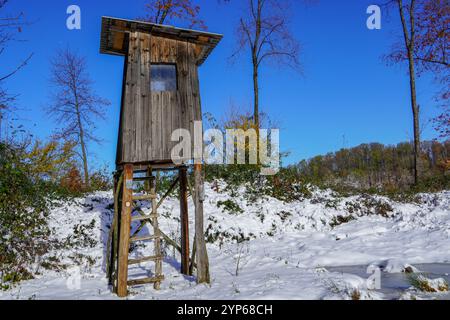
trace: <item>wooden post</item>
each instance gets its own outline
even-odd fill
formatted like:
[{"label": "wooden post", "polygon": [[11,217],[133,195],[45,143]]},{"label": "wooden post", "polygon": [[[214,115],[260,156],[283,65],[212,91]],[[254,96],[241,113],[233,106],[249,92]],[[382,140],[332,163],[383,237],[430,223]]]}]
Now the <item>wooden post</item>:
[{"label": "wooden post", "polygon": [[195,164],[194,167],[195,189],[195,233],[197,265],[197,283],[210,283],[209,263],[208,258],[204,234],[203,208],[204,194],[204,189],[202,171],[202,164]]},{"label": "wooden post", "polygon": [[195,266],[196,247],[196,240],[194,235],[193,247],[191,255],[191,258],[189,268],[189,275],[192,276],[193,274],[193,270]]},{"label": "wooden post", "polygon": [[114,258],[113,254],[114,250],[113,238],[114,234],[114,225],[117,221],[116,214],[117,211],[118,213],[116,200],[117,190],[118,179],[116,174],[114,174],[114,184],[113,191],[114,207],[114,211],[113,218],[111,222],[111,226],[109,232],[106,252],[107,256],[106,263],[106,272],[108,280],[109,285],[113,285],[113,278],[112,276],[113,272]]},{"label": "wooden post", "polygon": [[[155,196],[152,200],[152,212],[153,216],[152,220],[152,224],[154,228],[155,241],[154,254],[156,256],[161,256],[161,233],[159,229],[157,209],[158,204]],[[163,260],[159,259],[155,261],[155,277],[159,279],[162,275],[162,261]],[[150,192],[151,195],[156,195],[156,179],[151,179],[150,181],[151,185]],[[154,290],[160,290],[161,281],[156,281],[154,284]],[[151,166],[148,171],[148,175],[152,177],[153,173]]]},{"label": "wooden post", "polygon": [[181,273],[185,275],[189,275],[189,229],[188,210],[187,187],[187,168],[182,166],[179,170],[180,190],[180,207],[181,229],[181,246],[182,250],[181,259]]},{"label": "wooden post", "polygon": [[116,281],[117,271],[117,261],[119,230],[120,217],[119,216],[120,209],[119,205],[121,203],[119,199],[121,192],[123,181],[123,176],[121,172],[119,180],[115,174],[114,181],[114,214],[110,230],[108,242],[107,247],[107,253],[109,258],[107,266],[107,272],[110,286],[113,284],[114,292],[117,293]]},{"label": "wooden post", "polygon": [[131,222],[132,200],[133,165],[127,164],[124,168],[124,175],[123,188],[120,233],[119,249],[118,268],[118,286],[117,293],[119,297],[126,297],[128,293],[127,287],[128,273],[128,260],[129,252],[130,230]]}]

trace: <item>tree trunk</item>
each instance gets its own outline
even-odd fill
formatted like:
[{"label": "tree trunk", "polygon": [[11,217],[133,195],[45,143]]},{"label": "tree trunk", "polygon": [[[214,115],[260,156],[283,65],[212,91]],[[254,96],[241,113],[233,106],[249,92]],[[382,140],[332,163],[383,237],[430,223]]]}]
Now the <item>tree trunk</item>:
[{"label": "tree trunk", "polygon": [[413,115],[414,140],[414,163],[413,167],[414,177],[414,184],[417,185],[419,181],[419,168],[420,146],[420,137],[419,114],[419,106],[417,105],[416,90],[415,73],[414,64],[414,60],[412,52],[408,53],[409,64],[411,99],[411,103]]},{"label": "tree trunk", "polygon": [[256,163],[258,166],[260,162],[260,157],[259,153],[260,147],[260,136],[259,131],[260,127],[259,112],[259,89],[258,68],[257,63],[256,61],[256,65],[254,61],[253,75],[254,93],[254,121],[256,133],[257,141],[256,150],[257,154]]},{"label": "tree trunk", "polygon": [[261,23],[262,15],[262,1],[258,0],[256,12],[256,18],[255,39],[254,43],[252,47],[252,52],[253,74],[254,96],[254,120],[256,128],[258,129],[260,125],[259,120],[259,81],[258,77],[259,65],[259,61],[258,52],[260,47],[262,22]]},{"label": "tree trunk", "polygon": [[258,73],[257,58],[253,59],[253,77],[254,97],[254,121],[256,128],[260,128],[259,119],[259,84]]},{"label": "tree trunk", "polygon": [[256,148],[257,154],[257,166],[260,162],[260,157],[259,153],[260,147],[260,136],[259,131],[260,127],[259,110],[259,63],[260,61],[258,56],[259,52],[261,38],[262,20],[262,6],[263,4],[261,0],[258,0],[257,7],[255,37],[255,41],[252,47],[253,78],[254,94],[254,121],[257,139],[257,144]]},{"label": "tree trunk", "polygon": [[210,283],[209,263],[206,246],[205,239],[203,209],[204,193],[204,189],[202,173],[202,164],[195,164],[194,167],[195,189],[194,188],[195,196],[194,198],[195,202],[195,234],[197,266],[197,283]]},{"label": "tree trunk", "polygon": [[399,9],[403,30],[405,45],[408,54],[409,72],[411,102],[413,117],[414,141],[414,161],[413,166],[414,184],[417,185],[419,181],[419,167],[420,145],[420,135],[419,112],[419,106],[417,105],[416,84],[414,55],[415,37],[415,25],[414,12],[415,0],[411,0],[409,12],[410,18],[410,33],[408,29],[402,0],[398,0]]},{"label": "tree trunk", "polygon": [[189,275],[189,226],[188,209],[187,188],[187,168],[183,167],[179,169],[180,191],[180,210],[181,232],[181,246],[182,250],[181,257],[181,273],[185,275]]},{"label": "tree trunk", "polygon": [[89,187],[89,181],[88,162],[87,155],[86,146],[84,138],[84,132],[81,119],[81,115],[80,114],[78,104],[76,108],[77,116],[77,118],[79,129],[80,146],[82,154],[82,159],[84,171],[84,183],[86,188]]}]

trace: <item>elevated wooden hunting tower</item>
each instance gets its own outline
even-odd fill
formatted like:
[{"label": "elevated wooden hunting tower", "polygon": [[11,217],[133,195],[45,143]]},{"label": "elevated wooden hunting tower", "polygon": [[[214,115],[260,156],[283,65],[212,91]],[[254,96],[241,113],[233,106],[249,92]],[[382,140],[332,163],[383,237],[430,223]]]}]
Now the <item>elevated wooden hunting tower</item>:
[{"label": "elevated wooden hunting tower", "polygon": [[[177,129],[188,129],[194,138],[194,122],[202,120],[198,72],[198,68],[206,59],[221,39],[222,35],[143,22],[107,17],[102,17],[102,24],[100,53],[125,56],[121,108],[116,161],[115,188],[115,213],[108,242],[110,257],[107,270],[110,281],[119,296],[127,296],[127,285],[153,283],[158,290],[163,279],[160,240],[165,241],[179,250],[181,254],[181,272],[190,275],[195,266],[197,270],[197,281],[202,282],[209,282],[209,271],[203,227],[203,181],[201,165],[194,165],[195,187],[191,192],[195,205],[195,242],[190,259],[187,202],[187,191],[189,184],[187,176],[188,166],[176,166],[171,159],[171,150],[179,141],[171,141],[172,132]],[[179,182],[180,187],[181,245],[172,240],[159,229],[157,209]],[[178,174],[170,189],[158,202],[154,172],[160,170],[177,170]],[[154,256],[135,259],[128,259],[130,242],[154,240],[155,248]],[[155,272],[150,278],[128,280],[128,265],[145,263],[155,262]],[[147,194],[133,195],[133,182],[145,181]],[[154,234],[142,237],[138,234],[146,223],[152,224]],[[145,200],[151,200],[151,213],[146,215],[139,205]],[[134,221],[139,223],[139,228],[130,236]]]},{"label": "elevated wooden hunting tower", "polygon": [[176,142],[171,142],[171,134],[176,129],[182,128],[190,130],[193,136],[193,121],[201,121],[202,115],[201,110],[198,68],[206,59],[221,39],[221,35],[148,23],[103,17],[102,22],[101,53],[125,56],[124,79],[116,162],[118,166],[128,163],[141,164],[171,164],[171,151]]}]

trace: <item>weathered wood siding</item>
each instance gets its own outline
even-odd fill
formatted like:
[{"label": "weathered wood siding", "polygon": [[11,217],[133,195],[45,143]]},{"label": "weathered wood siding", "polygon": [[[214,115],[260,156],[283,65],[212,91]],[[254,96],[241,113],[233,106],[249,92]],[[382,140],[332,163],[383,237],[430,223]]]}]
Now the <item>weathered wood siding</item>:
[{"label": "weathered wood siding", "polygon": [[[193,127],[194,121],[201,120],[201,112],[198,73],[195,56],[196,52],[196,44],[185,41],[180,41],[154,36],[147,33],[131,32],[129,36],[129,47],[124,70],[125,77],[124,91],[122,101],[119,133],[117,151],[117,164],[134,163],[171,162],[171,148],[178,142],[171,142],[171,135],[174,130],[180,128],[189,129],[193,138]],[[173,63],[177,65],[177,72],[178,90],[171,92],[150,92],[151,75],[150,68],[152,63]]]}]

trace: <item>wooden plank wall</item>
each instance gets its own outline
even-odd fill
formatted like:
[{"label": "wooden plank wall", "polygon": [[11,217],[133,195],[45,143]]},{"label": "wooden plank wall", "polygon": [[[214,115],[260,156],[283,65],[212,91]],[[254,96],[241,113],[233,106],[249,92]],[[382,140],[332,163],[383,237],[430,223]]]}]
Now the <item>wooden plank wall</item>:
[{"label": "wooden plank wall", "polygon": [[[201,112],[198,73],[195,54],[197,45],[186,41],[180,41],[159,37],[154,37],[147,33],[131,32],[129,39],[129,53],[127,59],[123,104],[121,110],[121,123],[119,132],[117,164],[131,163],[164,162],[171,160],[171,151],[176,142],[170,142],[173,129],[184,128],[190,130],[192,138],[194,133],[193,129],[194,121],[201,120]],[[177,65],[178,90],[173,92],[150,92],[150,69],[151,63],[173,63]]]}]

